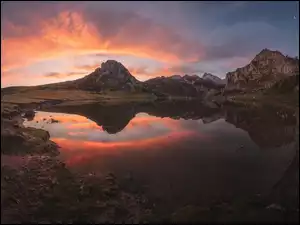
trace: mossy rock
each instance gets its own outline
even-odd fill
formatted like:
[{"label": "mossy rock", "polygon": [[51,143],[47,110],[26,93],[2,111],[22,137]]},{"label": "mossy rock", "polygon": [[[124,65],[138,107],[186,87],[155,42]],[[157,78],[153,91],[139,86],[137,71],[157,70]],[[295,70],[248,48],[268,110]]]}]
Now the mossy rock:
[{"label": "mossy rock", "polygon": [[32,137],[30,138],[35,138],[40,139],[44,141],[45,141],[49,140],[50,136],[49,132],[42,129],[40,129],[28,127],[29,128],[22,128],[21,131],[22,132],[26,134],[26,135],[30,135]]}]

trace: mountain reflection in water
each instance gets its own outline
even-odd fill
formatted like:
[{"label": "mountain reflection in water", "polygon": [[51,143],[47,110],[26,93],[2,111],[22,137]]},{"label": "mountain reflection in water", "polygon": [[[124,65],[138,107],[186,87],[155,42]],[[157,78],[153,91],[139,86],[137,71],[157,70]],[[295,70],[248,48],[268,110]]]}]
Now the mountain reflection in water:
[{"label": "mountain reflection in water", "polygon": [[[189,204],[205,205],[217,199],[229,199],[269,192],[273,186],[280,178],[295,154],[295,145],[296,119],[294,113],[275,108],[236,108],[232,107],[210,108],[191,102],[171,102],[169,103],[103,105],[95,104],[76,106],[60,106],[44,109],[44,112],[37,112],[33,121],[25,121],[25,125],[42,128],[49,131],[52,139],[61,147],[61,156],[71,170],[87,173],[91,172],[96,173],[112,172],[120,177],[131,177],[160,206],[165,210],[173,210],[179,207]],[[48,123],[50,117],[57,119],[60,123]]]}]

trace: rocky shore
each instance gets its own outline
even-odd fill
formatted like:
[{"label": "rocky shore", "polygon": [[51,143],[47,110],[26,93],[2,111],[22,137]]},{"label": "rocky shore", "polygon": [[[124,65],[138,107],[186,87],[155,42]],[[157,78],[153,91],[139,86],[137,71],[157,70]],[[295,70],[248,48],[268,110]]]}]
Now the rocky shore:
[{"label": "rocky shore", "polygon": [[107,222],[130,223],[146,222],[151,212],[151,206],[143,195],[139,193],[131,193],[123,191],[117,178],[112,174],[104,174],[100,175],[90,174],[75,174],[69,171],[61,161],[56,157],[59,153],[57,145],[49,139],[51,135],[46,131],[41,129],[29,128],[23,126],[24,117],[28,116],[30,117],[34,116],[34,108],[39,106],[5,104],[1,103],[1,110],[2,117],[1,122],[1,186],[1,223],[41,222],[45,223],[58,222],[86,222],[103,223]]}]

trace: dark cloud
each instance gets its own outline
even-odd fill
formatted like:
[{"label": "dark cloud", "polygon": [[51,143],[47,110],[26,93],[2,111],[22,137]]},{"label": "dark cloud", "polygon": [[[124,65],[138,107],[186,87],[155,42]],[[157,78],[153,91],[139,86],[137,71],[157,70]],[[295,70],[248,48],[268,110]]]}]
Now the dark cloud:
[{"label": "dark cloud", "polygon": [[59,15],[62,11],[67,10],[75,10],[78,8],[79,4],[75,2],[69,3],[65,2],[61,2],[47,1],[40,2],[34,1],[6,1],[2,3],[1,24],[1,28],[2,34],[5,38],[22,37],[30,35],[38,35],[41,31],[40,27],[41,25],[41,21],[49,19],[54,18]]},{"label": "dark cloud", "polygon": [[180,33],[180,28],[177,30],[171,28],[157,23],[150,19],[142,16],[136,12],[132,11],[123,11],[104,9],[93,7],[87,7],[83,11],[85,19],[93,23],[96,27],[98,29],[99,35],[113,45],[122,45],[126,46],[141,45],[146,45],[150,48],[157,49],[161,49],[167,52],[177,54],[179,58],[200,57],[202,51],[202,47],[199,41],[193,41],[185,39],[185,35]]},{"label": "dark cloud", "polygon": [[174,74],[184,75],[185,74],[191,75],[194,74],[201,74],[205,72],[205,71],[201,70],[203,69],[197,68],[193,65],[186,64],[184,65],[180,65],[174,66],[169,68],[169,71]]},{"label": "dark cloud", "polygon": [[278,50],[282,50],[283,43],[286,43],[286,37],[278,35],[281,32],[277,28],[267,23],[263,22],[244,22],[242,23],[237,23],[231,26],[224,26],[216,30],[211,34],[210,39],[210,43],[207,44],[205,52],[205,57],[202,59],[206,61],[213,60],[228,59],[236,57],[246,57],[253,56],[262,50],[262,49],[267,48]]}]

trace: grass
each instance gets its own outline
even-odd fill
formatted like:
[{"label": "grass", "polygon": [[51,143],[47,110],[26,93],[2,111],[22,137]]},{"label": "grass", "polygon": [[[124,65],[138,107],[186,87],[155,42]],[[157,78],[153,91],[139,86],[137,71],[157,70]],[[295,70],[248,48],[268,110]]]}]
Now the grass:
[{"label": "grass", "polygon": [[[27,90],[22,92],[4,95],[2,97],[2,102],[5,103],[18,104],[35,103],[39,103],[45,100],[65,100],[66,102],[71,101],[76,101],[76,104],[80,103],[101,102],[106,102],[110,101],[114,102],[151,101],[156,99],[156,97],[150,94],[146,93],[134,93],[118,91],[101,93],[91,92],[79,90],[37,90],[33,89],[31,90]],[[72,102],[68,104],[73,104]]]}]

